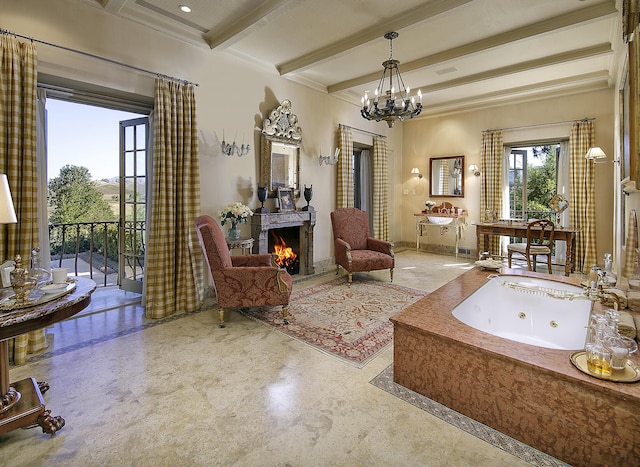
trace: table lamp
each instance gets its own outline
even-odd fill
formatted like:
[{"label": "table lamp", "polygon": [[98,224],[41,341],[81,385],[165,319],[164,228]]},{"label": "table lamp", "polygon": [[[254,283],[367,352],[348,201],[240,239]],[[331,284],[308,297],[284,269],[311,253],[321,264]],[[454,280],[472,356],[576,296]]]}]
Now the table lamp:
[{"label": "table lamp", "polygon": [[6,224],[17,223],[17,220],[8,181],[6,174],[0,174],[0,224]]}]

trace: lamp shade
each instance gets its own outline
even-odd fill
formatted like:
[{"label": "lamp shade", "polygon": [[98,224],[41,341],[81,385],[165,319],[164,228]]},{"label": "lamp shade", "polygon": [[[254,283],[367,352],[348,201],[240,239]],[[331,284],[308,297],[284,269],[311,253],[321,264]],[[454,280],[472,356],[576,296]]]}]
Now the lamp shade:
[{"label": "lamp shade", "polygon": [[591,147],[588,151],[585,157],[587,160],[591,160],[602,159],[607,157],[603,150],[599,147]]},{"label": "lamp shade", "polygon": [[417,167],[413,167],[415,168],[412,168],[411,173],[415,175],[420,174],[420,172],[418,168]]},{"label": "lamp shade", "polygon": [[6,174],[0,174],[0,223],[5,224],[13,223],[17,223],[17,220],[14,207],[11,193],[9,187],[8,180]]}]

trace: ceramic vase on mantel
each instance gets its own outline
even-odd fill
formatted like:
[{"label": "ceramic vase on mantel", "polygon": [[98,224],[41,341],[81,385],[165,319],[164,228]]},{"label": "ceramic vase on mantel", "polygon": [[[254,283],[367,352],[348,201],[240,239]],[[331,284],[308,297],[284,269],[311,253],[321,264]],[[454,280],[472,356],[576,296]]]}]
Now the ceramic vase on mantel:
[{"label": "ceramic vase on mantel", "polygon": [[228,238],[231,240],[239,240],[240,238],[240,229],[236,222],[232,222],[231,225],[228,230]]},{"label": "ceramic vase on mantel", "polygon": [[309,204],[312,198],[313,194],[312,184],[308,188],[305,183],[304,188],[304,197],[307,202],[306,206],[301,209],[304,211],[314,211],[314,207],[309,205]]},{"label": "ceramic vase on mantel", "polygon": [[266,200],[268,196],[268,191],[266,186],[258,186],[257,193],[258,198],[261,203],[261,207],[256,209],[254,212],[256,213],[265,214],[270,213],[270,212],[269,208],[264,207],[264,203]]}]

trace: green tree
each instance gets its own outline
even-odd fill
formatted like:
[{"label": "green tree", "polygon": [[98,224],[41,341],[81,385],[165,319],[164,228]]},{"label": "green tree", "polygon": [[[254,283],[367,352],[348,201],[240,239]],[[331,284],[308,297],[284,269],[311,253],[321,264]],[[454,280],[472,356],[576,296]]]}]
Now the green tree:
[{"label": "green tree", "polygon": [[557,146],[537,146],[533,147],[533,156],[541,162],[541,164],[529,164],[528,168],[527,183],[527,211],[548,211],[551,198],[556,194],[557,188],[556,184],[557,176],[557,158],[555,153]]},{"label": "green tree", "polygon": [[66,165],[60,169],[60,175],[49,181],[49,201],[50,209],[49,222],[55,224],[85,222],[106,222],[115,221],[116,217],[106,200],[104,200],[102,194],[96,187],[87,168],[70,165]]}]

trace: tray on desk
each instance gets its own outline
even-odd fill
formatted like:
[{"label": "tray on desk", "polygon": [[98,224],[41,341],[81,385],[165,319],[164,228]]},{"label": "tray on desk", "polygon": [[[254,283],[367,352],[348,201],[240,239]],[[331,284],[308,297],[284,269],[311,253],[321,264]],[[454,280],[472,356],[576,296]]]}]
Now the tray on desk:
[{"label": "tray on desk", "polygon": [[[62,288],[59,292],[51,293],[46,293],[38,289],[32,291],[27,300],[23,303],[17,304],[13,298],[15,295],[11,295],[1,300],[0,301],[0,312],[7,312],[27,308],[35,306],[55,300],[69,293],[75,289],[76,285],[75,280],[67,279],[66,287]],[[49,285],[52,283],[48,283],[44,285]]]}]

